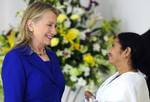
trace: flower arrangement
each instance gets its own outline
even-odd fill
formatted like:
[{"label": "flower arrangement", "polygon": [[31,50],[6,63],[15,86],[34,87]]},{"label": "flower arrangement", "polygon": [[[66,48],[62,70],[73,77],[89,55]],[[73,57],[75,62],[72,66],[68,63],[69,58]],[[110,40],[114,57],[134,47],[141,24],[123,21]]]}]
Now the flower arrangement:
[{"label": "flower arrangement", "polygon": [[[110,47],[113,40],[113,38],[115,34],[118,30],[118,23],[120,22],[114,19],[110,21],[94,15],[95,8],[99,5],[98,4],[95,0],[43,0],[44,2],[49,3],[50,3],[60,10],[60,14],[57,19],[57,30],[58,34],[51,40],[49,47],[56,53],[60,60],[61,66],[66,80],[66,84],[73,89],[74,89],[78,86],[87,86],[89,89],[94,87],[102,83],[106,76],[114,71],[113,67],[108,63],[107,58],[107,51],[109,47]],[[0,58],[1,62],[4,56],[14,44],[14,40],[17,35],[17,31],[11,30],[6,34],[4,35],[0,35]],[[29,4],[36,1],[37,0],[29,0]]]},{"label": "flower arrangement", "polygon": [[[113,40],[113,38],[115,34],[118,30],[118,25],[119,21],[115,20],[110,21],[103,19],[95,14],[95,8],[99,5],[97,1],[95,0],[42,0],[47,3],[51,3],[53,5],[61,12],[57,19],[57,30],[58,34],[51,40],[50,47],[53,51],[55,51],[61,62],[62,70],[64,74],[66,80],[66,84],[72,88],[73,89],[77,87],[78,86],[90,86],[87,88],[98,85],[106,78],[103,77],[109,74],[114,70],[107,60],[107,51],[109,47],[110,47]],[[36,0],[30,0],[29,4],[35,1]]]}]

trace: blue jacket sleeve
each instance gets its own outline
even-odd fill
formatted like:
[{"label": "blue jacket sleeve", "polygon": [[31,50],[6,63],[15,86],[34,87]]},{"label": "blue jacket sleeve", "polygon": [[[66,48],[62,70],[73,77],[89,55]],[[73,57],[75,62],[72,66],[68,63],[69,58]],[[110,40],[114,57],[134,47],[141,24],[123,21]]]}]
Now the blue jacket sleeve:
[{"label": "blue jacket sleeve", "polygon": [[21,60],[18,55],[17,52],[13,51],[10,51],[5,57],[3,62],[2,69],[2,79],[4,94],[4,102],[23,102],[24,98],[25,88],[25,72],[23,68],[23,65],[21,64]]}]

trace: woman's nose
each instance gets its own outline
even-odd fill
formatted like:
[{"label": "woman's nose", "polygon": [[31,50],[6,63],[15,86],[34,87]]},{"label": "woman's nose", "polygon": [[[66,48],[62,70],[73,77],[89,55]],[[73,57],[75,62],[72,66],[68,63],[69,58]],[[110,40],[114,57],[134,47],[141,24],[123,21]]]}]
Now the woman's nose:
[{"label": "woman's nose", "polygon": [[108,54],[110,54],[110,56],[113,52],[113,47],[112,47],[108,50]]},{"label": "woman's nose", "polygon": [[111,47],[108,51],[108,53],[111,53],[112,48]]},{"label": "woman's nose", "polygon": [[52,35],[56,35],[57,34],[56,27],[53,27],[51,30]]}]

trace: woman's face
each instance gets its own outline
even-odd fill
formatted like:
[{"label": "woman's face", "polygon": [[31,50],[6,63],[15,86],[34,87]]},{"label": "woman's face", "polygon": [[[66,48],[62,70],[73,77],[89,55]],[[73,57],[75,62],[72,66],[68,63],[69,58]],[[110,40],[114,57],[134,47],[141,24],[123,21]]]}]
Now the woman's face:
[{"label": "woman's face", "polygon": [[108,54],[109,60],[109,62],[114,65],[118,65],[116,64],[120,62],[121,60],[122,62],[123,56],[122,58],[123,49],[122,51],[121,46],[117,37],[114,41],[113,46],[112,44],[112,49],[111,47]]},{"label": "woman's face", "polygon": [[51,11],[46,11],[39,20],[38,20],[34,22],[32,22],[32,27],[33,31],[32,42],[35,43],[43,45],[49,45],[50,43],[50,41],[52,38],[56,33],[56,22],[57,16]]}]

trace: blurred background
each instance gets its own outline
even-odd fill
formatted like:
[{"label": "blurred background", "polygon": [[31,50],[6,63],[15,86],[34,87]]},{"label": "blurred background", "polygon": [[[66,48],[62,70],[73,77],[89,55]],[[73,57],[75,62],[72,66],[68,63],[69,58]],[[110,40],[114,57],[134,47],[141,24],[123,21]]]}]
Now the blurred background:
[{"label": "blurred background", "polygon": [[[55,7],[61,11],[61,13],[58,17],[57,22],[57,30],[58,34],[51,40],[51,44],[48,46],[54,51],[55,51],[61,62],[61,66],[66,80],[66,88],[61,102],[83,102],[84,98],[84,90],[89,90],[95,93],[97,89],[105,79],[115,72],[115,68],[108,63],[107,58],[107,50],[110,48],[113,41],[113,37],[118,33],[124,31],[130,31],[135,32],[141,34],[147,31],[150,27],[150,0],[0,0],[0,67],[1,69],[3,59],[6,53],[13,47],[18,31],[19,24],[23,13],[27,6],[33,2],[39,1],[43,1],[47,3],[51,3]],[[0,102],[3,102],[2,82],[0,80]]]}]

